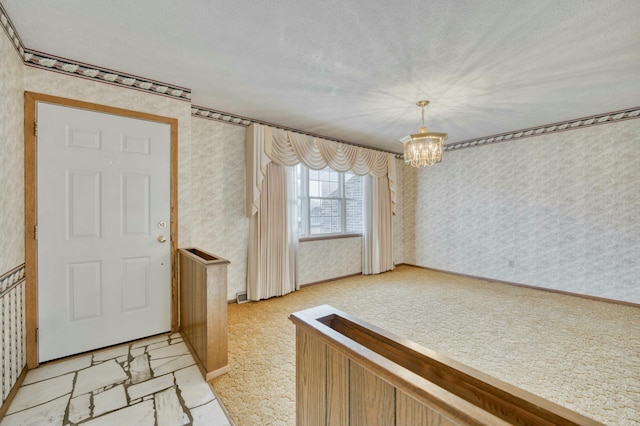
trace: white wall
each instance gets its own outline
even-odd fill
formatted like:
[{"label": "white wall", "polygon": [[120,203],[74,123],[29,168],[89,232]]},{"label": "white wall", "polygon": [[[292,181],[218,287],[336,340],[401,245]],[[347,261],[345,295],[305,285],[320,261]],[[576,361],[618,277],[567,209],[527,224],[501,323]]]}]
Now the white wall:
[{"label": "white wall", "polygon": [[446,152],[442,163],[427,169],[403,168],[403,227],[404,262],[454,272],[608,298],[640,303],[640,136],[640,118],[491,145]]}]

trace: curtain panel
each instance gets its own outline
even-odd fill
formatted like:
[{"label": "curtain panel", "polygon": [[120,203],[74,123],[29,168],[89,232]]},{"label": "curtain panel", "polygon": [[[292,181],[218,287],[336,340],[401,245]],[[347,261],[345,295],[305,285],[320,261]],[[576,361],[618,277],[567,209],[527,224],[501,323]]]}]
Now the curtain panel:
[{"label": "curtain panel", "polygon": [[[378,273],[393,269],[391,218],[396,212],[396,173],[394,155],[370,149],[345,144],[254,123],[246,129],[246,215],[251,219],[248,256],[247,290],[249,300],[258,300],[285,294],[296,289],[297,283],[290,283],[296,276],[297,239],[295,235],[295,178],[286,178],[285,169],[301,163],[311,169],[318,170],[329,167],[339,172],[350,172],[362,176],[370,175],[375,181],[368,185],[368,191],[376,191],[371,194],[363,232],[363,274]],[[275,185],[282,185],[280,196],[266,196],[274,193]],[[274,215],[287,215],[283,221],[271,217]],[[267,241],[271,238],[279,238],[278,243]],[[282,285],[275,284],[277,280],[284,280]],[[277,174],[277,180],[270,181]],[[283,228],[283,223],[290,225]]]}]

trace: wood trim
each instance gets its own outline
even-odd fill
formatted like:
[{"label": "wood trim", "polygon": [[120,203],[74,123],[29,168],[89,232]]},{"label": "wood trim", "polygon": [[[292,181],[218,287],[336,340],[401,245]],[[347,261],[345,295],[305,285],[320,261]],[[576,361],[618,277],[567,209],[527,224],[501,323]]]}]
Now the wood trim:
[{"label": "wood trim", "polygon": [[0,408],[0,420],[3,419],[15,396],[23,382],[29,369],[25,366],[20,374],[17,379],[10,392]]},{"label": "wood trim", "polygon": [[334,234],[330,235],[322,236],[307,237],[299,238],[298,242],[306,242],[317,241],[337,239],[350,238],[362,237],[362,234],[354,233],[356,234]]},{"label": "wood trim", "polygon": [[518,287],[531,289],[569,296],[578,297],[590,300],[640,308],[640,304],[631,302],[594,296],[555,289],[525,284],[511,282],[507,281],[484,277],[460,273],[428,267],[407,263],[400,263],[395,266],[407,266],[437,272],[492,282]]},{"label": "wood trim", "polygon": [[[335,349],[392,385],[419,401],[464,424],[487,424],[552,425],[601,425],[601,423],[481,372],[411,341],[379,328],[327,305],[323,305],[292,314],[288,317],[296,326],[297,330],[307,333]],[[305,378],[297,377],[297,381]]]},{"label": "wood trim", "polygon": [[35,134],[36,112],[37,103],[42,102],[145,120],[169,124],[171,144],[170,153],[170,218],[171,228],[170,232],[171,244],[171,292],[172,296],[171,319],[171,332],[177,332],[179,327],[178,308],[178,274],[177,261],[178,225],[178,119],[147,113],[33,92],[25,91],[24,96],[24,127],[25,149],[24,153],[25,207],[25,272],[26,278],[25,291],[26,353],[27,369],[38,367],[37,338],[37,243],[34,236],[34,231],[37,224],[37,140]]}]

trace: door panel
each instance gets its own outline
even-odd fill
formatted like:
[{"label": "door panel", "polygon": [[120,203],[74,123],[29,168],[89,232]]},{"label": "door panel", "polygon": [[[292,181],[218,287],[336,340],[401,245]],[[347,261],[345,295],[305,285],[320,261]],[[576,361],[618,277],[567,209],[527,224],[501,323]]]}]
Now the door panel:
[{"label": "door panel", "polygon": [[[171,329],[170,156],[170,125],[40,102],[37,106],[38,135],[37,139],[38,309],[39,339],[39,362],[45,361],[167,331]],[[165,244],[158,241],[160,233],[167,238]],[[168,224],[163,230],[157,226],[160,222]]]}]

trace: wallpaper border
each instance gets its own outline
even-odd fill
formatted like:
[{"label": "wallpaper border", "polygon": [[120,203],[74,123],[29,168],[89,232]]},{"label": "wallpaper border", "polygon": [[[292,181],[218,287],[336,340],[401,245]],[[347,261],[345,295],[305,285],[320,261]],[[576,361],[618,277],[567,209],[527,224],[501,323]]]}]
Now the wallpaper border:
[{"label": "wallpaper border", "polygon": [[547,134],[577,129],[631,119],[640,118],[640,107],[631,108],[575,119],[543,125],[504,133],[472,139],[443,146],[445,151],[449,151],[515,140]]},{"label": "wallpaper border", "polygon": [[0,276],[0,297],[2,297],[5,293],[13,288],[25,280],[25,262]]},{"label": "wallpaper border", "polygon": [[25,51],[24,46],[16,30],[7,13],[0,2],[0,23],[19,54],[21,58],[24,58],[24,53]]},{"label": "wallpaper border", "polygon": [[[4,8],[0,2],[0,23],[11,40],[26,65],[87,79],[143,91],[191,102],[191,89],[164,83],[141,77],[87,64],[25,48],[14,26]],[[640,106],[621,110],[548,124],[487,136],[480,137],[445,145],[443,151],[450,151],[515,140],[587,127],[631,119],[640,118]],[[261,121],[200,106],[192,105],[191,116],[242,126],[248,126],[253,123],[264,124],[317,137],[325,137]],[[403,154],[379,149],[374,150],[393,153],[397,158],[401,158]],[[337,140],[351,145],[362,146],[350,142]]]},{"label": "wallpaper border", "polygon": [[7,13],[0,2],[0,23],[9,37],[25,65],[57,72],[64,74],[142,91],[191,102],[191,89],[160,82],[154,80],[80,62],[33,50],[25,47]]},{"label": "wallpaper border", "polygon": [[191,97],[191,93],[190,89],[168,84],[145,78],[105,68],[67,59],[25,48],[23,59],[26,65],[42,69],[46,69],[64,74],[115,85],[117,86],[140,90],[146,92],[166,96],[172,98],[190,102]]},{"label": "wallpaper border", "polygon": [[191,113],[192,117],[204,118],[210,120],[217,121],[229,124],[233,124],[246,127],[256,121],[248,118],[237,115],[232,114],[200,106],[192,105],[191,109]]}]

